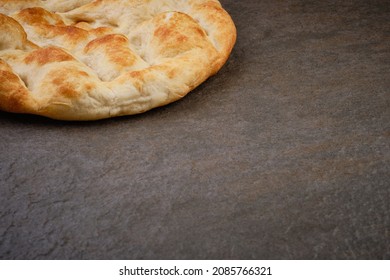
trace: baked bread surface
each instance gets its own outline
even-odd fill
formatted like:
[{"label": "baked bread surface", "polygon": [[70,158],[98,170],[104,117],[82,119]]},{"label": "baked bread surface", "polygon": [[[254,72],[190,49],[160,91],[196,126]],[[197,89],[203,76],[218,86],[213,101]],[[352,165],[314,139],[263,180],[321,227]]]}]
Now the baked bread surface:
[{"label": "baked bread surface", "polygon": [[137,114],[178,100],[219,70],[229,57],[236,40],[236,30],[232,19],[217,0],[69,0],[65,1],[47,0],[0,0],[0,109],[9,112],[35,114],[62,120],[95,120],[124,115]]}]

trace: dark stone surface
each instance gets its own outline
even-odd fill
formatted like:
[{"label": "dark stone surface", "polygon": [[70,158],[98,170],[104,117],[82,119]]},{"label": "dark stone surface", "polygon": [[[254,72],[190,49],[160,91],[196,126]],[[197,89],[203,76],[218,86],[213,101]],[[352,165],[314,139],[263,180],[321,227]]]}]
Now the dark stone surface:
[{"label": "dark stone surface", "polygon": [[224,0],[223,4],[233,17],[239,32],[238,41],[230,60],[221,72],[178,103],[141,115],[88,123],[65,123],[38,117],[0,113],[0,257],[4,259],[293,259],[390,259],[390,13],[389,1],[274,1]]}]

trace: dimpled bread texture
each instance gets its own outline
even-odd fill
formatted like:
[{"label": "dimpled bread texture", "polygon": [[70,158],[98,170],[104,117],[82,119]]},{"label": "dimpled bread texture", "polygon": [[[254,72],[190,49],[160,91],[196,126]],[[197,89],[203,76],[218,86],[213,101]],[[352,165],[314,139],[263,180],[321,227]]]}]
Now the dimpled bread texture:
[{"label": "dimpled bread texture", "polygon": [[49,0],[0,0],[0,110],[17,113],[35,114],[62,120],[95,120],[124,115],[137,114],[178,100],[219,70],[229,57],[236,40],[236,30],[231,18],[217,0],[69,0],[65,1]]}]

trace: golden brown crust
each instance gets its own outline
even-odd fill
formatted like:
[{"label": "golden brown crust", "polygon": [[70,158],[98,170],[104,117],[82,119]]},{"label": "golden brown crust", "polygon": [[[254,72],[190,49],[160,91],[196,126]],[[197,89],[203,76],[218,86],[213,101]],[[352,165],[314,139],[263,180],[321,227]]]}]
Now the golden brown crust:
[{"label": "golden brown crust", "polygon": [[92,120],[124,115],[137,114],[172,102],[181,98],[220,69],[229,57],[236,40],[236,29],[230,17],[217,0],[70,0],[66,1],[44,0],[0,0],[0,109],[11,112],[36,114],[62,120]]},{"label": "golden brown crust", "polygon": [[30,113],[33,111],[33,100],[31,100],[30,95],[28,90],[21,79],[15,74],[13,72],[11,68],[7,63],[0,59],[0,109],[11,112]]},{"label": "golden brown crust", "polygon": [[50,63],[56,62],[69,61],[74,60],[74,58],[70,55],[64,51],[59,48],[51,46],[46,48],[41,48],[31,52],[24,58],[24,62],[27,64],[37,63],[40,66]]}]

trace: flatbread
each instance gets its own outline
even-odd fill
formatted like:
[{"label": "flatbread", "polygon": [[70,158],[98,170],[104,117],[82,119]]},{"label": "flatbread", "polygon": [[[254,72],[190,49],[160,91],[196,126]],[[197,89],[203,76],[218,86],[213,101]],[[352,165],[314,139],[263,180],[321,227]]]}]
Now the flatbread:
[{"label": "flatbread", "polygon": [[0,0],[0,109],[9,112],[35,114],[62,120],[95,120],[124,115],[138,114],[180,99],[220,69],[229,57],[236,40],[236,30],[232,19],[217,0],[69,0],[65,1],[49,0]]}]

